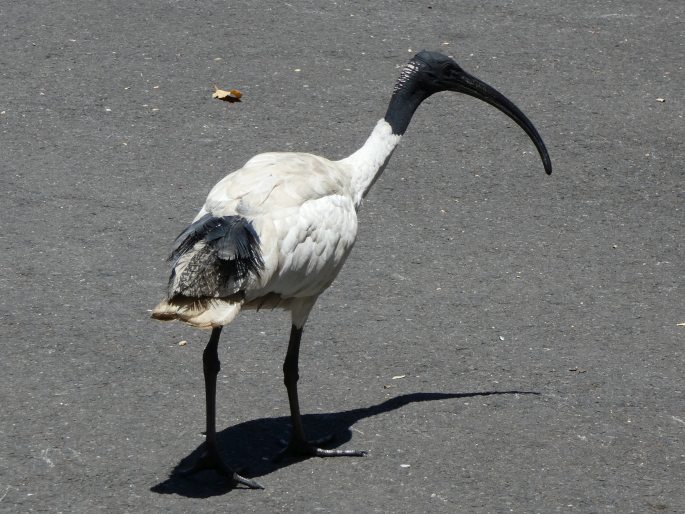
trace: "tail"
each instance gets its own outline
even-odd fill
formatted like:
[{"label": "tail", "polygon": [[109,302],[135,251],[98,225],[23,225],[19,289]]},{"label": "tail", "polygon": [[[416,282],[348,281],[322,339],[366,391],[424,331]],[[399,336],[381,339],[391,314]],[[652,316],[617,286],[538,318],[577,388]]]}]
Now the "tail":
[{"label": "tail", "polygon": [[177,237],[170,259],[174,262],[168,288],[168,298],[178,295],[194,298],[221,298],[233,295],[242,291],[253,276],[258,276],[264,267],[259,237],[250,221],[239,216],[214,217],[208,213],[194,222]]},{"label": "tail", "polygon": [[151,317],[155,319],[165,321],[178,320],[198,328],[209,329],[226,325],[233,321],[240,311],[242,306],[242,300],[235,301],[217,298],[199,299],[178,296],[171,299],[162,300],[153,310]]},{"label": "tail", "polygon": [[258,277],[264,266],[258,235],[250,221],[239,216],[216,217],[205,213],[176,238],[170,259],[174,262],[168,286],[167,298],[158,304],[153,310],[152,317],[161,320],[179,320],[200,328],[211,328],[226,325],[236,317],[242,307],[245,290],[253,278]]}]

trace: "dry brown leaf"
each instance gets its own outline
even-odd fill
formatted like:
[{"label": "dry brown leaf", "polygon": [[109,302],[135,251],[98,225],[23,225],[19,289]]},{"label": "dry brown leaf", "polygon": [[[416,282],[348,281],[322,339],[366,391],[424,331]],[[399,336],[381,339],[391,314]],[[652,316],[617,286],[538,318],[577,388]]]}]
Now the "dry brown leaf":
[{"label": "dry brown leaf", "polygon": [[232,103],[236,102],[240,102],[240,98],[242,97],[242,93],[236,89],[232,89],[227,91],[219,88],[215,84],[214,88],[214,92],[211,97]]}]

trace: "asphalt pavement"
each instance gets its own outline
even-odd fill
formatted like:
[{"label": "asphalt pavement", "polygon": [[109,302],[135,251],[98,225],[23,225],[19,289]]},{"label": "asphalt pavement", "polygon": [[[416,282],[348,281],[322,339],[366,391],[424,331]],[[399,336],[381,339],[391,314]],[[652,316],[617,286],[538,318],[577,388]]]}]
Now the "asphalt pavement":
[{"label": "asphalt pavement", "polygon": [[[685,512],[684,290],[685,128],[685,4],[678,0],[514,1],[234,2],[177,0],[139,2],[43,0],[0,4],[0,414],[0,512],[583,512]],[[218,393],[218,429],[227,460],[264,485],[265,491],[233,489],[209,471],[185,480],[176,471],[196,455],[203,440],[204,404],[201,357],[208,333],[182,325],[152,321],[148,312],[164,294],[171,242],[197,212],[212,185],[259,151],[306,151],[338,159],[355,151],[384,112],[400,65],[423,48],[449,53],[468,71],[502,91],[532,119],[547,144],[555,170],[548,178],[529,139],[512,121],[481,101],[450,93],[437,94],[421,106],[391,162],[361,208],[358,243],[336,282],[320,299],[303,333],[300,392],[305,424],[312,437],[335,430],[335,447],[369,450],[367,457],[273,462],[290,429],[281,369],[289,331],[289,316],[279,311],[246,312],[223,332]],[[214,85],[243,92],[243,102],[230,104],[211,99]]]}]

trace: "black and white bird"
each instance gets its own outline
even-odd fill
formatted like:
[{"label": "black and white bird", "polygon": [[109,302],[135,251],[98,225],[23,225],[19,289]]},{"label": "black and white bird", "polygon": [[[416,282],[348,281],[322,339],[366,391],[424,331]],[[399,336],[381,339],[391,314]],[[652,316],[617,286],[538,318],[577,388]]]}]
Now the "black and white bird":
[{"label": "black and white bird", "polygon": [[351,251],[357,235],[357,213],[364,197],[386,166],[419,105],[430,96],[441,91],[454,91],[475,97],[492,105],[514,120],[531,138],[541,156],[546,174],[552,173],[551,161],[542,139],[529,119],[509,100],[493,88],[464,71],[454,60],[439,53],[423,51],[414,56],[403,68],[394,88],[385,117],[379,121],[362,147],[346,158],[336,161],[305,153],[266,153],[255,156],[240,169],[226,176],[214,186],[193,222],[176,238],[170,258],[173,264],[166,298],[154,308],[152,316],[160,320],[180,320],[193,326],[211,330],[211,336],[202,357],[206,390],[206,439],[201,458],[188,472],[211,468],[248,487],[261,488],[259,484],[234,472],[221,458],[216,436],[215,413],[216,377],[220,367],[217,351],[221,330],[244,309],[281,308],[291,312],[292,325],[283,370],[290,405],[293,431],[286,451],[307,456],[362,456],[362,451],[324,449],[306,439],[301,419],[297,390],[299,349],[303,328],[318,297],[333,282]]}]

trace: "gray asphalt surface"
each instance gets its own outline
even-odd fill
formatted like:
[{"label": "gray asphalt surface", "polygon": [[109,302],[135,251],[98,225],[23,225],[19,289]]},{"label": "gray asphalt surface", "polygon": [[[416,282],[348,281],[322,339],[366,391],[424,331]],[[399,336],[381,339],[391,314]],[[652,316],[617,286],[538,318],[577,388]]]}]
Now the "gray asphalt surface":
[{"label": "gray asphalt surface", "polygon": [[[72,1],[51,0],[0,4],[0,165],[2,175],[0,253],[0,511],[89,512],[685,512],[684,302],[684,183],[685,4],[678,0],[633,1],[366,2]],[[227,459],[266,486],[264,491],[230,490],[210,472],[185,481],[173,471],[194,456],[203,440],[204,409],[201,354],[209,334],[183,326],[151,321],[148,312],[164,292],[170,243],[196,213],[213,183],[260,151],[300,149],[338,159],[358,148],[383,113],[400,65],[421,48],[442,50],[512,99],[533,120],[548,145],[555,169],[548,178],[527,136],[500,112],[477,100],[447,93],[431,98],[419,110],[392,161],[363,206],[358,244],[337,281],[318,303],[304,332],[300,389],[305,422],[312,436],[338,431],[337,447],[371,450],[366,458],[315,459],[283,464],[271,463],[290,427],[281,371],[290,319],[281,312],[245,313],[222,336],[217,420]],[[211,99],[212,84],[242,90],[245,101],[234,106]]]}]

